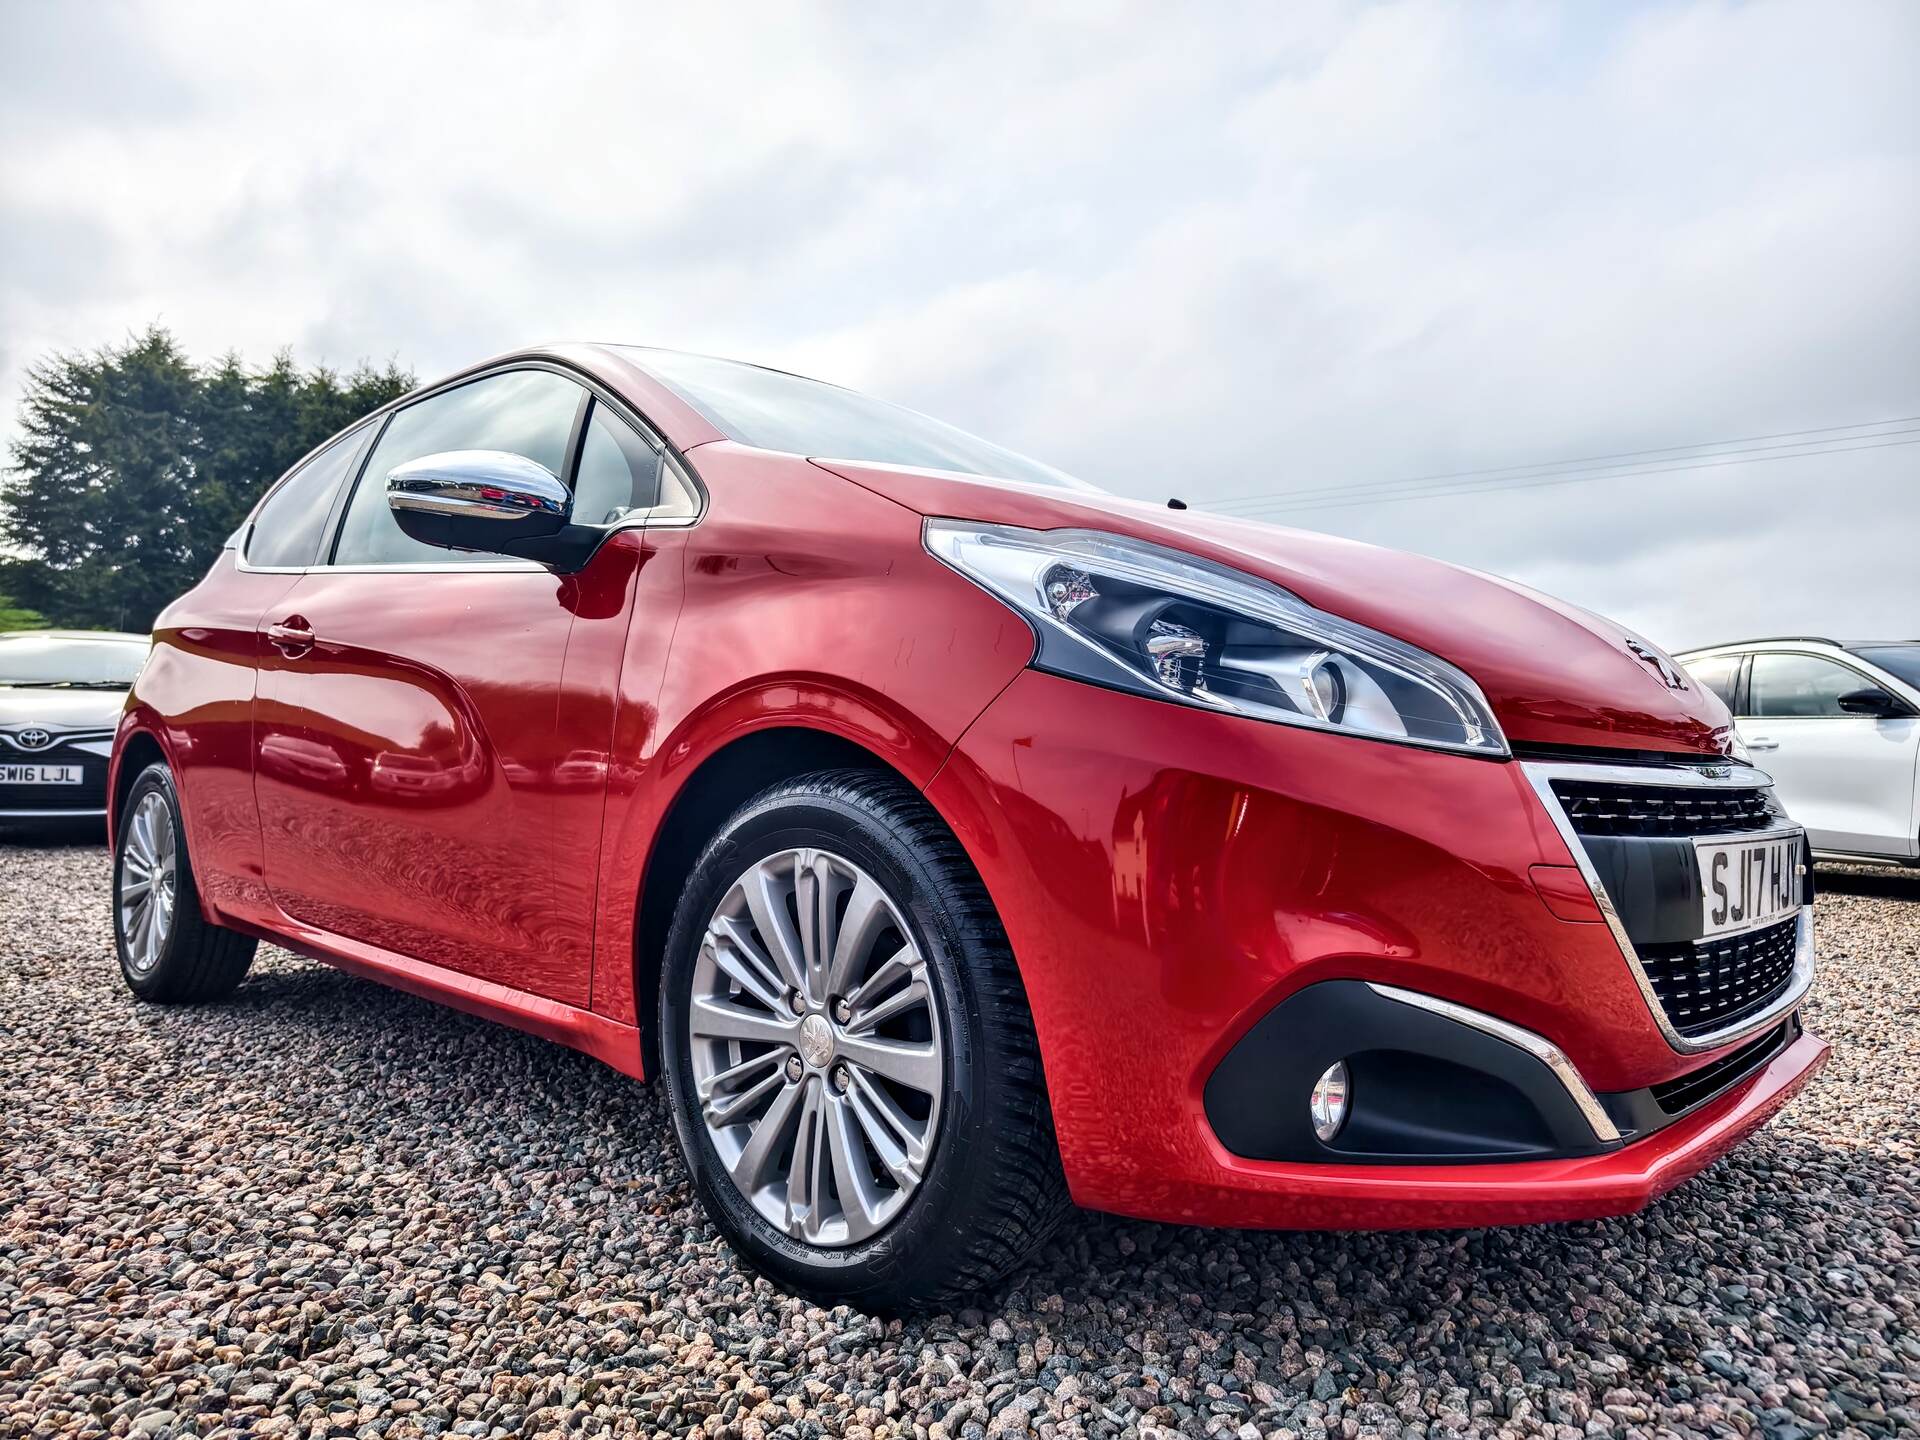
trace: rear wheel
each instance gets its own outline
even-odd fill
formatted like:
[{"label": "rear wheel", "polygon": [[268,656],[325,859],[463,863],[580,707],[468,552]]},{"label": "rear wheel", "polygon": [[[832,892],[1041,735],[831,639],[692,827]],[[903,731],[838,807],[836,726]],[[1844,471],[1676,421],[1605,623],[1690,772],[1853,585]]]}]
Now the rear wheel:
[{"label": "rear wheel", "polygon": [[757,796],[729,820],[694,867],[670,936],[660,999],[664,1068],[680,1142],[706,1208],[740,1253],[779,1282],[811,1295],[883,1308],[932,1304],[992,1285],[1044,1237],[1067,1206],[1030,1016],[1004,933],[960,847],[912,788],[892,777],[843,770],[790,780]]},{"label": "rear wheel", "polygon": [[167,766],[156,762],[139,774],[129,794],[117,833],[113,895],[116,946],[124,981],[139,999],[157,1002],[187,1002],[217,999],[231,992],[246,974],[256,947],[254,939],[209,923],[200,910],[177,797]]}]

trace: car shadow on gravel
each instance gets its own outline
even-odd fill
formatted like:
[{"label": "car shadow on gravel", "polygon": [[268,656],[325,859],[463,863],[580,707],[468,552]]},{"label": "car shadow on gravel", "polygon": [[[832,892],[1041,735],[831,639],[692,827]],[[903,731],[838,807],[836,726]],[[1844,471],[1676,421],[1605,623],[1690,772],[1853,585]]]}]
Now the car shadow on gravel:
[{"label": "car shadow on gravel", "polygon": [[94,823],[42,832],[14,832],[0,831],[0,850],[45,850],[66,851],[93,848],[105,855],[106,837],[101,824]]},{"label": "car shadow on gravel", "polygon": [[997,1291],[936,1314],[885,1317],[809,1304],[745,1269],[707,1222],[689,1187],[661,1093],[569,1049],[263,946],[249,979],[223,1004],[143,1007],[122,994],[112,948],[103,850],[21,851],[0,906],[0,1285],[0,1433],[207,1434],[211,1416],[285,1440],[323,1432],[407,1439],[545,1433],[700,1433],[718,1419],[732,1435],[1137,1435],[1456,1436],[1494,1434],[1920,1435],[1920,1051],[1920,932],[1907,875],[1823,869],[1823,974],[1808,1020],[1835,1045],[1830,1067],[1764,1132],[1635,1217],[1518,1229],[1379,1233],[1240,1233],[1077,1214]]},{"label": "car shadow on gravel", "polygon": [[1821,892],[1920,902],[1920,869],[1902,869],[1890,867],[1841,867],[1817,866],[1815,876],[1817,889]]},{"label": "car shadow on gravel", "polygon": [[[1220,1418],[1316,1434],[1338,1413],[1381,1435],[1414,1422],[1464,1434],[1502,1415],[1560,1426],[1662,1422],[1677,1434],[1729,1429],[1728,1415],[1767,1416],[1774,1439],[1824,1430],[1899,1433],[1920,1359],[1913,1322],[1920,1277],[1912,1231],[1920,1181],[1903,1123],[1836,1137],[1811,1132],[1832,1096],[1812,1091],[1771,1129],[1635,1217],[1503,1230],[1297,1233],[1215,1230],[1077,1213],[995,1292],[931,1315],[878,1316],[806,1304],[744,1268],[696,1205],[661,1093],[563,1047],[265,947],[250,979],[223,1004],[176,1009],[131,1006],[110,1016],[112,1050],[142,1075],[169,1074],[169,1090],[129,1087],[113,1112],[43,1158],[61,1169],[49,1216],[73,1203],[107,1224],[119,1171],[140,1217],[166,1192],[172,1231],[115,1263],[141,1294],[171,1292],[185,1239],[278,1297],[286,1355],[345,1392],[395,1384],[387,1372],[460,1332],[480,1336],[503,1374],[534,1352],[569,1355],[623,1407],[691,1423],[733,1404],[743,1378],[775,1404],[820,1406],[818,1433],[839,1433],[856,1409],[901,1389],[907,1414],[967,1437],[1019,1392],[1095,1434],[1140,1433],[1146,1422],[1195,1435]],[[408,1296],[409,1313],[391,1315],[378,1297]]]},{"label": "car shadow on gravel", "polygon": [[[1914,1204],[1920,1168],[1868,1151],[1837,1147],[1774,1129],[1633,1216],[1563,1224],[1460,1231],[1238,1231],[1171,1225],[1075,1211],[1030,1265],[977,1303],[987,1315],[1049,1295],[1093,1309],[1181,1301],[1220,1311],[1261,1311],[1281,1296],[1304,1318],[1331,1294],[1368,1311],[1368,1323],[1422,1330],[1442,1320],[1457,1326],[1491,1303],[1558,1326],[1570,1312],[1611,1313],[1625,1288],[1638,1302],[1679,1306],[1691,1316],[1660,1321],[1689,1335],[1692,1349],[1710,1349],[1727,1324],[1752,1331],[1754,1304],[1781,1305],[1822,1323],[1865,1294],[1858,1277],[1838,1287],[1800,1240],[1846,1224],[1845,1249],[1906,1252],[1888,1224]],[[579,1052],[326,967],[281,961],[252,976],[218,1011],[250,1024],[267,1015],[281,1031],[305,1029],[348,1070],[362,1060],[377,1074],[401,1054],[445,1089],[445,1104],[417,1117],[446,1136],[486,1144],[489,1085],[511,1086],[512,1108],[558,1130],[551,1143],[569,1150],[568,1129],[631,1136],[630,1169],[604,1178],[617,1191],[647,1190],[653,1210],[684,1204],[675,1220],[701,1225],[659,1088],[635,1083]],[[1761,1273],[1779,1288],[1734,1285],[1718,1309],[1707,1276]],[[1672,1350],[1652,1335],[1616,1338],[1628,1354]],[[373,1113],[387,1106],[375,1083],[351,1102]],[[1909,1258],[1903,1282],[1920,1294],[1920,1274]]]}]

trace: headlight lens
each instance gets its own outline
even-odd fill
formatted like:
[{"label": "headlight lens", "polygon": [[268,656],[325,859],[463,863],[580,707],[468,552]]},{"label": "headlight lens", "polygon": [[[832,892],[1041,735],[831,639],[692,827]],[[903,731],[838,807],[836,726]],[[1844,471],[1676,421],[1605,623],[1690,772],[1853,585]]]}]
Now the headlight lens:
[{"label": "headlight lens", "polygon": [[1018,610],[1031,621],[1039,639],[1035,667],[1202,708],[1419,745],[1504,756],[1507,748],[1486,700],[1470,677],[1445,661],[1380,632],[1316,609],[1279,586],[1190,555],[1124,537],[1084,530],[1042,531],[931,518],[924,529],[929,551]]}]

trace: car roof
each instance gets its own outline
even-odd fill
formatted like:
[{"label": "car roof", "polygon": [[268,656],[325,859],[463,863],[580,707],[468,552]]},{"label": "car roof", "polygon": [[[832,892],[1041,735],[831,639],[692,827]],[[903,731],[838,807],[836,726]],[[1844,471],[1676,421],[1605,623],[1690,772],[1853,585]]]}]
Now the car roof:
[{"label": "car roof", "polygon": [[94,630],[60,629],[42,629],[0,633],[0,642],[23,639],[46,639],[146,643],[150,640],[150,636],[143,634]]},{"label": "car roof", "polygon": [[1700,646],[1691,647],[1682,654],[1693,654],[1765,644],[1786,643],[1802,643],[1823,645],[1838,649],[1845,648],[1839,641],[1825,637],[1809,635],[1776,635],[1721,642]]},{"label": "car roof", "polygon": [[1675,658],[1681,658],[1731,650],[1739,650],[1766,645],[1791,644],[1822,646],[1849,653],[1855,653],[1863,649],[1920,646],[1920,640],[1841,641],[1825,637],[1805,635],[1785,635],[1752,638],[1693,647],[1677,653]]}]

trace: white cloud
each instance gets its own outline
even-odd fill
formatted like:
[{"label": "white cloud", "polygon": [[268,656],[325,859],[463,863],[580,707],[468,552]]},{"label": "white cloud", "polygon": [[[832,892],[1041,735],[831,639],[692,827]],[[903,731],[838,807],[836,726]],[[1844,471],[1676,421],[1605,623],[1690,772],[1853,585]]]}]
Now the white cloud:
[{"label": "white cloud", "polygon": [[[1134,494],[1208,497],[1511,464],[1920,413],[1920,119],[1907,71],[1920,43],[1920,9],[1891,4],[1265,7],[997,6],[936,16],[832,7],[424,6],[9,7],[0,19],[0,396],[17,397],[22,365],[48,349],[93,345],[159,317],[198,355],[293,346],[305,360],[399,359],[428,375],[530,339],[625,338],[760,358],[878,390]],[[1760,629],[1920,633],[1920,447],[1533,490],[1299,513],[1299,521],[1512,574],[1680,644]]]}]

